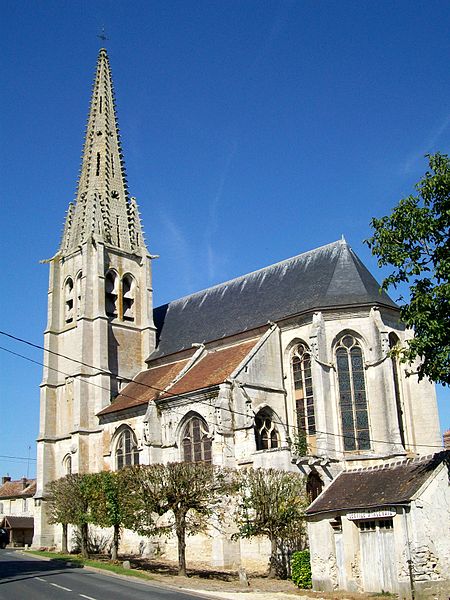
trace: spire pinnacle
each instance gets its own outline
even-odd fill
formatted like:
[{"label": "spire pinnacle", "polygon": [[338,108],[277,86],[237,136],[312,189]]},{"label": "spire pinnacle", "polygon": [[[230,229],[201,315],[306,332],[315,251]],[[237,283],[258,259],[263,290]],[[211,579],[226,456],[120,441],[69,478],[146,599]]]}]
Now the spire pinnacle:
[{"label": "spire pinnacle", "polygon": [[113,87],[109,61],[106,50],[102,48],[99,52],[85,137],[80,173],[75,201],[68,211],[60,250],[64,253],[72,251],[80,244],[94,237],[112,246],[132,253],[145,246],[136,201],[129,198],[126,175],[117,120]]}]

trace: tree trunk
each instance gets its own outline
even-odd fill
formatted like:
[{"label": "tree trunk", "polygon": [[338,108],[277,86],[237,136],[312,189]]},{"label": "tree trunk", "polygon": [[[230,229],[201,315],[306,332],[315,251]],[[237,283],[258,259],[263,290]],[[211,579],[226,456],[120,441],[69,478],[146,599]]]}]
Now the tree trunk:
[{"label": "tree trunk", "polygon": [[175,515],[176,525],[176,532],[178,543],[178,575],[182,576],[186,576],[186,560],[185,556],[186,542],[186,513],[183,511]]},{"label": "tree trunk", "polygon": [[62,552],[67,554],[68,553],[67,536],[68,528],[68,524],[63,522],[62,527],[62,549],[61,547]]},{"label": "tree trunk", "polygon": [[276,538],[272,538],[271,541],[271,552],[269,570],[268,574],[268,578],[276,578],[277,576],[277,571],[276,566],[278,558],[277,555],[277,548],[278,550],[277,542]]},{"label": "tree trunk", "polygon": [[117,560],[118,558],[118,553],[120,538],[120,525],[116,524],[114,526],[113,538],[113,542],[111,550],[111,559],[113,560]]},{"label": "tree trunk", "polygon": [[81,553],[84,559],[85,558],[89,558],[88,549],[88,527],[87,523],[85,523],[80,526],[81,548]]}]

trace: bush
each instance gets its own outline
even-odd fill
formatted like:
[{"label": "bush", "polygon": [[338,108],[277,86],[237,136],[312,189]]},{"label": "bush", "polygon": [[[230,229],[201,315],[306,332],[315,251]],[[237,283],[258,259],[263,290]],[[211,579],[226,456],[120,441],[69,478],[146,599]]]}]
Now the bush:
[{"label": "bush", "polygon": [[310,557],[310,550],[302,550],[304,551],[293,552],[291,559],[291,579],[299,588],[306,589],[311,589],[312,585],[312,579]]}]

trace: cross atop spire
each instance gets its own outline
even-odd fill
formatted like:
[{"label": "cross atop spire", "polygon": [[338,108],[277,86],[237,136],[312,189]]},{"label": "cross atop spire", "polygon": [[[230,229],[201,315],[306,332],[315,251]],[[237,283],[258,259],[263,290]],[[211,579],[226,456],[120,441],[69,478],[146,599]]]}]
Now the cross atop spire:
[{"label": "cross atop spire", "polygon": [[135,252],[140,248],[145,248],[139,213],[135,199],[129,197],[124,163],[116,114],[113,87],[109,62],[106,50],[102,48],[99,52],[88,120],[80,174],[75,202],[69,205],[60,251],[64,254],[69,253],[82,243],[93,238],[104,242],[108,245],[130,252]]}]

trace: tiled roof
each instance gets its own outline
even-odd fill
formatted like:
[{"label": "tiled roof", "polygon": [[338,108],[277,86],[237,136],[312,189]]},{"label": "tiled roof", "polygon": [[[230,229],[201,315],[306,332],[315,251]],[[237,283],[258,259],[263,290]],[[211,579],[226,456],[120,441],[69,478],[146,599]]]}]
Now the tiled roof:
[{"label": "tiled roof", "polygon": [[377,507],[408,503],[434,471],[438,465],[445,461],[450,468],[450,451],[444,451],[439,453],[417,459],[410,459],[378,467],[346,471],[339,474],[336,478],[307,509],[306,514],[311,515],[319,513]]},{"label": "tiled roof", "polygon": [[5,516],[1,523],[3,527],[9,527],[12,529],[34,529],[34,521],[33,517],[9,516]]},{"label": "tiled roof", "polygon": [[[171,384],[188,364],[190,358],[154,367],[140,373],[134,380],[125,387],[112,404],[99,412],[97,416],[102,416],[145,404],[158,397],[168,397],[182,394],[220,384],[228,378],[257,343],[260,339],[255,339],[221,349],[206,351],[183,376],[170,387]],[[160,392],[166,388],[168,388],[164,395]]]},{"label": "tiled roof", "polygon": [[25,485],[22,479],[20,480],[8,481],[0,486],[0,498],[30,497],[36,493],[36,479],[27,479]]},{"label": "tiled roof", "polygon": [[259,340],[254,340],[225,348],[209,352],[194,365],[174,386],[170,387],[168,391],[163,397],[182,394],[220,384],[228,378],[253,348]]},{"label": "tiled roof", "polygon": [[160,394],[188,363],[188,359],[151,368],[138,374],[134,380],[125,386],[121,392],[114,401],[110,405],[99,412],[97,416],[102,416],[108,414],[124,410],[145,404],[154,399]]},{"label": "tiled roof", "polygon": [[191,347],[192,343],[204,343],[230,336],[265,325],[270,321],[277,322],[309,310],[368,304],[396,308],[396,304],[384,292],[380,293],[380,286],[344,240],[340,240],[191,295],[154,309],[154,317],[158,338],[158,346],[150,358],[165,356]]}]

